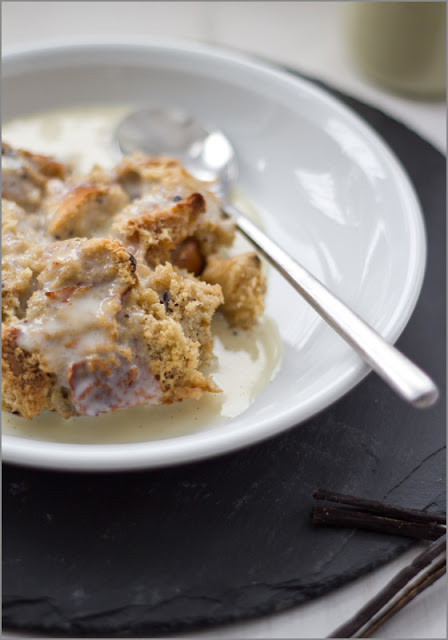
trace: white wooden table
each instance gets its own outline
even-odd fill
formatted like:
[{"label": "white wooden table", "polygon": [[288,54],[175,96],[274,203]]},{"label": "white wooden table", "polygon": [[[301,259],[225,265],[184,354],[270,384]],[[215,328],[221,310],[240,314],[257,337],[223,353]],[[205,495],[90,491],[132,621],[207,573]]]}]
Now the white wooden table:
[{"label": "white wooden table", "polygon": [[[420,101],[392,95],[369,83],[354,67],[346,47],[344,35],[344,13],[347,9],[345,2],[186,2],[2,2],[2,39],[4,52],[11,46],[67,36],[161,36],[194,39],[231,47],[262,56],[298,69],[375,106],[405,123],[445,153],[446,148],[446,103]],[[327,595],[285,612],[241,623],[178,636],[188,638],[323,638],[353,614],[417,553],[414,548],[386,566]],[[382,627],[373,637],[382,638],[446,638],[446,577],[440,580]],[[33,637],[22,634],[4,633],[2,637],[6,639]]]}]

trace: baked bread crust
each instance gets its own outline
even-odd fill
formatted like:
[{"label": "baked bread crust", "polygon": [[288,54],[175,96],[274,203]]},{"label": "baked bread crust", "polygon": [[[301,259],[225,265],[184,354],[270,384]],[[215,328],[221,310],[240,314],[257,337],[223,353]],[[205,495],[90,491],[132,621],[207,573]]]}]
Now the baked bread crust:
[{"label": "baked bread crust", "polygon": [[52,385],[51,375],[41,367],[39,353],[30,353],[20,347],[17,341],[20,330],[16,327],[3,327],[2,332],[2,397],[3,407],[7,410],[25,417],[30,418],[49,407]]},{"label": "baked bread crust", "polygon": [[4,146],[7,168],[6,200],[2,201],[3,259],[3,322],[2,331],[3,409],[30,419],[45,409],[56,411],[65,418],[77,415],[95,415],[141,404],[164,404],[220,390],[202,370],[212,359],[211,321],[216,309],[221,308],[232,326],[251,327],[262,311],[265,286],[258,257],[253,254],[225,260],[215,252],[231,244],[234,236],[233,224],[222,216],[217,199],[206,189],[208,185],[192,178],[176,160],[134,154],[109,172],[96,166],[88,176],[76,177],[69,168],[49,158]]},{"label": "baked bread crust", "polygon": [[40,206],[48,181],[53,178],[65,179],[69,172],[69,168],[50,157],[34,154],[22,149],[14,149],[6,143],[2,141],[2,198],[14,201],[28,211],[36,211]]}]

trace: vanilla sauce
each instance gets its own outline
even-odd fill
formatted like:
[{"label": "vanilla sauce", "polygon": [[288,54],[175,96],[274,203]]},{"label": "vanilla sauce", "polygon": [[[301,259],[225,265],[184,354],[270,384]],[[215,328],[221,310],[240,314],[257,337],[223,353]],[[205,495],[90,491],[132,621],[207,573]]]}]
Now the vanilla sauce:
[{"label": "vanilla sauce", "polygon": [[[214,360],[206,373],[211,374],[223,393],[205,395],[199,400],[185,400],[171,405],[136,407],[94,417],[76,417],[65,420],[57,414],[47,411],[29,420],[3,411],[2,430],[4,434],[27,438],[60,442],[97,444],[134,442],[170,438],[202,430],[236,416],[247,409],[278,372],[282,357],[282,346],[275,323],[265,314],[252,330],[231,329],[218,312],[213,319],[212,330],[214,338]],[[3,125],[3,139],[11,145],[37,153],[53,155],[61,161],[73,163],[81,173],[88,172],[95,163],[109,169],[120,160],[112,141],[112,134],[119,121],[130,111],[130,106],[73,108],[42,113],[9,121]],[[235,190],[233,201],[250,217],[257,220],[257,215],[250,203],[240,191]],[[230,255],[238,254],[252,249],[251,245],[237,233]]]}]

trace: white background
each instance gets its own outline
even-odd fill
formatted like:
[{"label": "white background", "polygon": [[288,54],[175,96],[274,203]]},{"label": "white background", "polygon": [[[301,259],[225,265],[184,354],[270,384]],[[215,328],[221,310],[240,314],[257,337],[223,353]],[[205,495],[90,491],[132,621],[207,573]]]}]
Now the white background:
[{"label": "white background", "polygon": [[[2,2],[2,42],[4,51],[13,46],[71,36],[163,36],[199,40],[235,48],[288,65],[331,84],[379,108],[405,123],[443,152],[446,148],[446,109],[444,101],[423,101],[392,95],[373,85],[358,72],[346,44],[346,16],[350,2],[212,2],[185,2]],[[413,549],[386,566],[328,595],[286,612],[246,622],[182,636],[194,638],[323,638],[349,617],[386,583],[388,579],[417,554]],[[382,627],[373,637],[384,638],[446,638],[446,578],[439,581]],[[3,633],[4,638],[24,638],[24,634],[16,635]]]}]

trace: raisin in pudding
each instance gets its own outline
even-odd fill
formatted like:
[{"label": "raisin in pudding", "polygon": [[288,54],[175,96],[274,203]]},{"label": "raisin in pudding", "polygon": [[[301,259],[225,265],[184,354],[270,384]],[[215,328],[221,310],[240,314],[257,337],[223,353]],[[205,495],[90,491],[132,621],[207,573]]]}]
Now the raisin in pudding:
[{"label": "raisin in pudding", "polygon": [[175,158],[152,158],[139,154],[126,157],[113,168],[94,167],[87,175],[79,175],[70,165],[4,144],[2,148],[3,164],[3,329],[2,333],[3,409],[30,419],[48,408],[64,417],[93,416],[139,405],[160,405],[221,391],[211,376],[203,373],[211,361],[213,343],[211,322],[218,308],[231,328],[247,329],[254,326],[263,311],[266,285],[259,258],[253,251],[226,258],[220,252],[234,242],[234,224],[222,216],[218,202],[205,184],[190,176]]}]

